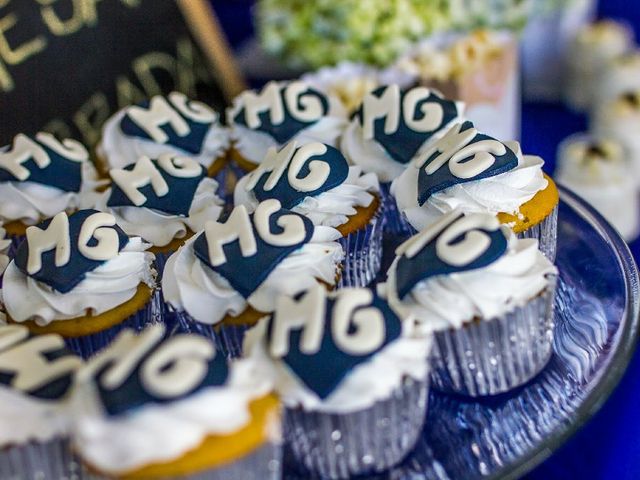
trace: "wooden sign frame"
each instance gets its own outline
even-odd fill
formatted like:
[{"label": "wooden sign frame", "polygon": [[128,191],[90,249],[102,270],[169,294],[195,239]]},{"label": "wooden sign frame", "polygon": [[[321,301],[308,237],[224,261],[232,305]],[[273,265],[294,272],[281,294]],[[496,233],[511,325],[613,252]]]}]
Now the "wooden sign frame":
[{"label": "wooden sign frame", "polygon": [[248,87],[238,67],[231,49],[212,6],[208,0],[176,0],[179,7],[193,35],[206,57],[211,70],[220,80],[220,84],[227,101],[229,102]]}]

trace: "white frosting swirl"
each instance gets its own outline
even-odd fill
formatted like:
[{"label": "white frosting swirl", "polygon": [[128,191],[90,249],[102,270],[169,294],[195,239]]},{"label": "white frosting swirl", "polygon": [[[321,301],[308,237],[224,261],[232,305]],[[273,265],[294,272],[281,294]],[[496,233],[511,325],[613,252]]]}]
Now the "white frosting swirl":
[{"label": "white frosting swirl", "polygon": [[267,312],[274,311],[276,295],[283,294],[293,295],[313,285],[318,279],[332,286],[336,281],[337,268],[344,257],[342,247],[335,240],[341,237],[340,233],[333,228],[316,226],[311,241],[289,255],[272,271],[254,293],[247,299],[231,287],[226,279],[199,260],[194,253],[192,244],[199,236],[195,236],[170,257],[166,263],[162,281],[162,288],[165,300],[176,310],[185,311],[197,321],[208,324],[214,324],[220,322],[228,312],[237,317],[249,305],[258,311]]},{"label": "white frosting swirl", "polygon": [[410,223],[416,230],[420,231],[443,215],[457,208],[466,213],[490,213],[495,215],[502,212],[517,215],[521,206],[547,187],[549,182],[544,178],[542,168],[544,161],[538,156],[523,156],[518,142],[510,142],[505,144],[515,152],[518,158],[518,164],[516,168],[508,172],[483,179],[455,185],[431,195],[421,207],[418,203],[418,178],[419,170],[413,162],[392,184],[391,193],[395,196],[399,211],[404,213]]},{"label": "white frosting swirl", "polygon": [[291,408],[301,407],[306,411],[316,411],[330,413],[344,414],[367,409],[378,401],[388,399],[393,392],[402,385],[403,380],[407,377],[423,382],[428,373],[428,364],[426,360],[431,348],[431,336],[412,336],[408,330],[412,328],[410,322],[403,322],[404,331],[399,338],[390,343],[369,359],[353,368],[343,379],[332,393],[323,400],[305,385],[286,364],[283,360],[276,360],[268,354],[266,343],[266,328],[269,323],[263,320],[246,333],[244,347],[245,355],[271,367],[275,378],[275,386],[284,404]]},{"label": "white frosting swirl", "polygon": [[[315,224],[335,228],[348,222],[348,217],[357,213],[355,207],[368,207],[374,198],[372,192],[379,192],[379,184],[375,174],[362,174],[360,167],[349,167],[348,176],[342,184],[316,196],[308,196],[291,210],[307,217]],[[252,191],[246,190],[246,184],[250,180],[250,176],[244,176],[236,185],[234,196],[234,205],[245,205],[249,211],[254,211],[259,202]]]},{"label": "white frosting swirl", "polygon": [[[151,464],[171,461],[196,448],[209,435],[231,435],[251,422],[249,407],[250,402],[266,395],[273,389],[270,376],[263,373],[264,368],[252,360],[241,360],[232,364],[227,382],[222,386],[205,388],[187,398],[166,404],[152,404],[122,415],[110,416],[103,411],[94,383],[79,383],[74,393],[71,404],[74,413],[72,429],[74,446],[83,459],[103,472],[113,475],[122,474]],[[277,425],[266,425],[272,430],[266,432],[277,440]]]},{"label": "white frosting swirl", "polygon": [[0,423],[2,427],[0,431],[0,448],[18,445],[23,445],[33,441],[46,442],[58,437],[66,437],[68,433],[70,420],[66,401],[46,401],[30,397],[15,390],[0,386]]},{"label": "white frosting swirl", "polygon": [[[254,164],[260,164],[264,159],[269,149],[273,147],[279,150],[285,144],[280,144],[270,135],[264,132],[252,129],[234,122],[234,118],[244,106],[245,98],[241,95],[235,98],[233,104],[227,111],[227,122],[230,126],[233,146],[243,158]],[[336,147],[347,123],[346,112],[338,99],[328,95],[327,100],[330,106],[327,114],[318,121],[299,131],[291,138],[284,143],[296,141],[298,145],[314,142],[319,142]],[[288,82],[277,82],[281,89]]]},{"label": "white frosting swirl", "polygon": [[80,192],[66,192],[55,187],[29,181],[23,182],[0,182],[0,189],[0,218],[6,223],[17,220],[27,225],[34,225],[63,211],[72,212],[79,209],[89,208],[94,205],[98,197],[97,188],[105,184],[105,180],[99,180],[96,169],[91,162],[86,161],[82,163],[82,180]]},{"label": "white frosting swirl", "polygon": [[217,122],[212,125],[204,139],[200,153],[196,154],[188,152],[169,144],[160,144],[144,138],[124,135],[120,127],[120,123],[126,112],[125,108],[116,113],[105,123],[101,141],[96,150],[99,156],[107,162],[109,169],[121,168],[134,163],[142,156],[147,156],[151,158],[157,158],[161,155],[167,153],[179,156],[186,156],[192,158],[206,168],[210,167],[215,160],[225,155],[230,143],[229,130]]},{"label": "white frosting swirl", "polygon": [[7,313],[14,322],[34,321],[39,325],[45,326],[54,321],[61,321],[85,316],[88,309],[95,316],[124,304],[134,296],[140,283],[144,283],[151,287],[155,286],[155,271],[152,267],[154,254],[144,251],[150,246],[137,237],[129,239],[128,244],[118,253],[117,257],[107,261],[94,270],[87,273],[84,279],[68,293],[60,293],[45,284],[27,276],[19,270],[13,261],[8,265],[3,281],[3,294]]},{"label": "white frosting swirl", "polygon": [[637,185],[632,166],[622,145],[612,140],[597,140],[581,133],[565,140],[559,147],[556,180],[577,193],[590,203],[618,229],[625,239],[630,240],[636,237],[640,228],[640,207],[637,192]]},{"label": "white frosting swirl", "polygon": [[171,215],[150,208],[130,206],[112,207],[106,206],[111,193],[110,188],[101,195],[95,208],[102,211],[110,213],[115,216],[118,225],[130,236],[139,236],[154,246],[163,247],[176,238],[184,238],[188,231],[195,232],[202,230],[207,221],[218,219],[224,207],[224,201],[217,196],[218,182],[211,178],[204,178],[198,185],[187,216]]},{"label": "white frosting swirl", "polygon": [[364,172],[374,172],[382,183],[389,183],[399,176],[412,162],[414,158],[418,156],[446,133],[449,127],[462,118],[456,117],[423,143],[409,163],[403,164],[396,161],[389,155],[382,145],[374,139],[370,140],[364,138],[362,126],[357,118],[353,119],[344,132],[341,140],[340,149],[344,155],[351,164],[360,166]]},{"label": "white frosting swirl", "polygon": [[409,294],[402,300],[398,297],[396,283],[397,258],[389,269],[386,290],[389,304],[402,317],[413,317],[417,323],[417,327],[424,333],[460,327],[476,318],[483,320],[489,320],[512,311],[516,308],[524,305],[543,291],[549,284],[548,275],[557,275],[557,269],[538,249],[538,241],[534,239],[517,239],[513,233],[505,227],[501,228],[509,234],[507,252],[496,261],[485,267],[468,271],[431,277],[417,284]]}]

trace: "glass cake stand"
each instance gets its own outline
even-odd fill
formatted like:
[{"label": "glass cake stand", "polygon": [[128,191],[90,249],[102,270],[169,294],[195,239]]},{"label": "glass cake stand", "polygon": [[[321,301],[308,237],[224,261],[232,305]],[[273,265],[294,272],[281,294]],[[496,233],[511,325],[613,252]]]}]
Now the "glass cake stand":
[{"label": "glass cake stand", "polygon": [[[560,276],[556,301],[554,354],[546,369],[528,384],[514,391],[495,397],[477,400],[445,395],[435,392],[431,393],[424,432],[413,453],[400,465],[389,471],[371,478],[396,480],[515,479],[525,474],[549,456],[598,410],[621,379],[634,351],[638,335],[639,300],[637,267],[625,243],[597,212],[568,190],[561,188],[557,260]],[[288,479],[303,478],[286,465],[284,477]]]}]

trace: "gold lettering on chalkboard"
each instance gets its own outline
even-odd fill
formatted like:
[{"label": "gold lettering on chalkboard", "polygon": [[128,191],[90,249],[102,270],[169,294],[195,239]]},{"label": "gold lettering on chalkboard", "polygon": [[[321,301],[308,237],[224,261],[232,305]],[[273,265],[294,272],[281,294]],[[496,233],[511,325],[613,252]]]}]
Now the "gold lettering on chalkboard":
[{"label": "gold lettering on chalkboard", "polygon": [[204,60],[198,53],[193,42],[188,38],[180,38],[177,43],[177,62],[178,80],[177,89],[189,96],[196,96],[196,87],[199,82],[207,83],[213,80]]},{"label": "gold lettering on chalkboard", "polygon": [[100,137],[101,126],[106,122],[110,115],[110,109],[108,100],[106,96],[103,92],[95,92],[89,99],[73,116],[73,121],[82,134],[84,141],[87,145],[94,145],[99,141]]},{"label": "gold lettering on chalkboard", "polygon": [[5,34],[14,27],[18,21],[17,14],[11,13],[0,19],[0,61],[0,85],[4,91],[10,91],[15,87],[13,79],[6,68],[6,65],[17,65],[46,48],[47,43],[46,38],[41,35],[35,37],[17,46],[11,46]]},{"label": "gold lettering on chalkboard", "polygon": [[170,75],[174,82],[176,82],[177,74],[176,61],[171,55],[161,52],[151,52],[138,57],[132,64],[132,68],[143,87],[147,96],[150,97],[161,93],[161,88],[154,75],[154,71],[164,71]]},{"label": "gold lettering on chalkboard", "polygon": [[73,136],[70,128],[65,122],[60,119],[53,119],[46,124],[41,130],[52,134],[58,138],[70,138]]},{"label": "gold lettering on chalkboard", "polygon": [[84,7],[83,9],[84,0],[72,0],[72,13],[71,17],[65,20],[61,19],[56,12],[54,5],[59,0],[37,0],[43,7],[41,10],[41,15],[50,32],[57,36],[64,36],[72,34],[81,29],[85,24]]},{"label": "gold lettering on chalkboard", "polygon": [[125,76],[117,76],[116,83],[117,106],[119,110],[129,105],[138,103],[147,98],[147,95],[135,85]]}]

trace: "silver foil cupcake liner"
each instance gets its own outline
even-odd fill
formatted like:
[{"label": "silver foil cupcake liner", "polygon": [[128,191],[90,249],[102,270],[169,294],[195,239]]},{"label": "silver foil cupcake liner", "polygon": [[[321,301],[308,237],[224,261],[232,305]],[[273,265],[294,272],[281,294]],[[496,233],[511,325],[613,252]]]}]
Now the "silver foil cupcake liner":
[{"label": "silver foil cupcake liner", "polygon": [[157,323],[163,320],[163,314],[158,310],[162,308],[159,291],[155,290],[151,299],[144,308],[120,323],[109,328],[103,331],[88,335],[72,338],[65,338],[65,342],[68,348],[85,359],[90,357],[111,343],[120,332],[125,329],[132,329],[136,331],[142,331],[148,324]]},{"label": "silver foil cupcake liner", "polygon": [[[228,464],[220,466],[210,470],[189,475],[177,476],[169,477],[174,480],[281,480],[282,476],[282,447],[274,443],[267,443],[252,453],[245,457]],[[83,468],[82,480],[108,480],[112,478],[95,473]]]},{"label": "silver foil cupcake liner", "polygon": [[212,325],[201,323],[194,319],[186,311],[181,311],[173,313],[176,322],[174,332],[191,333],[203,336],[209,338],[215,343],[217,352],[220,352],[228,358],[238,358],[242,356],[242,349],[245,332],[253,325],[230,325],[218,324]]},{"label": "silver foil cupcake liner", "polygon": [[458,329],[452,329],[436,332],[430,359],[431,379],[434,388],[441,391],[474,397],[500,394],[522,385],[537,375],[546,365],[551,357],[552,351],[554,324],[553,314],[556,279],[554,275],[545,291],[522,307],[500,317],[470,323]]},{"label": "silver foil cupcake liner", "polygon": [[542,252],[551,262],[555,262],[557,246],[558,205],[556,205],[552,212],[540,223],[522,232],[517,234],[517,237],[522,239],[529,238],[533,238],[539,240],[539,248]]},{"label": "silver foil cupcake liner", "polygon": [[286,409],[284,417],[284,430],[286,455],[290,455],[299,474],[304,478],[314,475],[331,479],[348,478],[354,475],[364,475],[378,473],[400,463],[411,451],[415,445],[424,425],[428,399],[428,379],[420,381],[408,378],[388,399],[379,401],[369,408],[346,414],[335,414],[319,412],[307,412],[302,409]]},{"label": "silver foil cupcake liner", "polygon": [[5,480],[71,480],[79,478],[80,467],[72,455],[68,439],[56,438],[46,442],[36,442],[0,449],[0,479]]},{"label": "silver foil cupcake liner", "polygon": [[339,285],[341,287],[364,287],[375,279],[381,267],[382,257],[383,227],[382,215],[384,210],[380,207],[365,228],[356,231],[338,240],[343,248],[345,255]]},{"label": "silver foil cupcake liner", "polygon": [[391,194],[390,189],[391,183],[380,183],[380,194],[383,211],[383,228],[386,233],[397,236],[409,236],[413,230],[403,214],[398,209],[395,197]]}]

